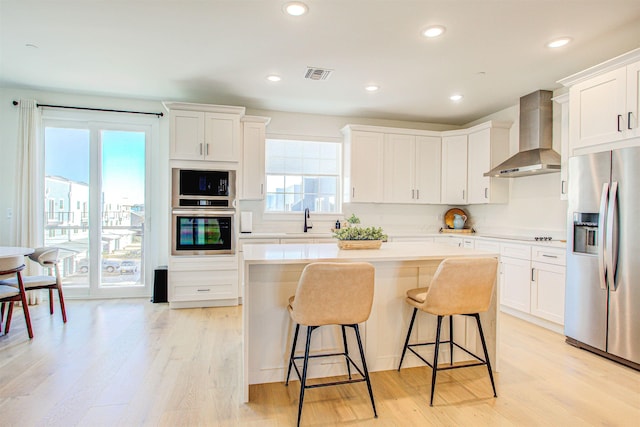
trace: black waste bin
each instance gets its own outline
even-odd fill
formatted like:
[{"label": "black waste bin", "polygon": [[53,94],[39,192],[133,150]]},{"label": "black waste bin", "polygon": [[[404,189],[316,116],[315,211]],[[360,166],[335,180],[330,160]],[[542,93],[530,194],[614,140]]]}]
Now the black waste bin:
[{"label": "black waste bin", "polygon": [[153,293],[152,297],[151,302],[156,303],[164,303],[168,302],[167,285],[168,287],[168,270],[167,266],[159,266],[154,273],[154,278]]}]

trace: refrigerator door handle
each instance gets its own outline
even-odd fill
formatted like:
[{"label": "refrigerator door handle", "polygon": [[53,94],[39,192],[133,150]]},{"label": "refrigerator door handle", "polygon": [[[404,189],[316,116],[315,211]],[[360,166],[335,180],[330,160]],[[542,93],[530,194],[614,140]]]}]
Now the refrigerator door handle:
[{"label": "refrigerator door handle", "polygon": [[607,223],[606,219],[607,209],[609,198],[609,182],[603,184],[600,204],[598,226],[598,240],[597,244],[598,250],[597,254],[599,271],[599,281],[601,289],[606,290],[607,288],[607,273],[605,255],[605,227]]},{"label": "refrigerator door handle", "polygon": [[609,205],[607,211],[606,252],[605,252],[607,259],[607,276],[608,288],[611,292],[617,289],[616,279],[618,250],[618,221],[617,216],[618,182],[612,182],[609,200]]}]

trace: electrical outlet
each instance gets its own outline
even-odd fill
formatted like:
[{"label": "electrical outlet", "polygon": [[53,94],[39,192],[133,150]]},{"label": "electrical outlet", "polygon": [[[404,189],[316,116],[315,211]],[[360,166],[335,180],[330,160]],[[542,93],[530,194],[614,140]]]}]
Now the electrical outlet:
[{"label": "electrical outlet", "polygon": [[7,208],[7,219],[11,219],[13,215],[13,213],[12,208]]}]

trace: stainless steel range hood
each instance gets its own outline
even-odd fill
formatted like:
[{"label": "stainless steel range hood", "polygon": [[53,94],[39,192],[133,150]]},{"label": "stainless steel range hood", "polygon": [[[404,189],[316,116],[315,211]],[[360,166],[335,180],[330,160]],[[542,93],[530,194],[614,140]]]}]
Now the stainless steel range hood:
[{"label": "stainless steel range hood", "polygon": [[561,167],[561,156],[552,149],[552,92],[540,90],[520,98],[519,147],[519,152],[483,175],[485,176],[509,178],[559,172]]}]

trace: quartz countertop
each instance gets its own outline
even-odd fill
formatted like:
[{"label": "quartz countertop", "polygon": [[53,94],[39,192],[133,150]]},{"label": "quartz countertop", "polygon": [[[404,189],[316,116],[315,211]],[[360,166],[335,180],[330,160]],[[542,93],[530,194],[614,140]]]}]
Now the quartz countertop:
[{"label": "quartz countertop", "polygon": [[440,259],[448,257],[473,256],[495,256],[499,254],[485,251],[452,246],[440,243],[420,242],[384,242],[380,249],[341,250],[335,243],[315,244],[259,244],[253,245],[249,243],[244,245],[244,262],[252,264],[306,263],[316,261],[364,261],[373,262],[423,260]]}]

